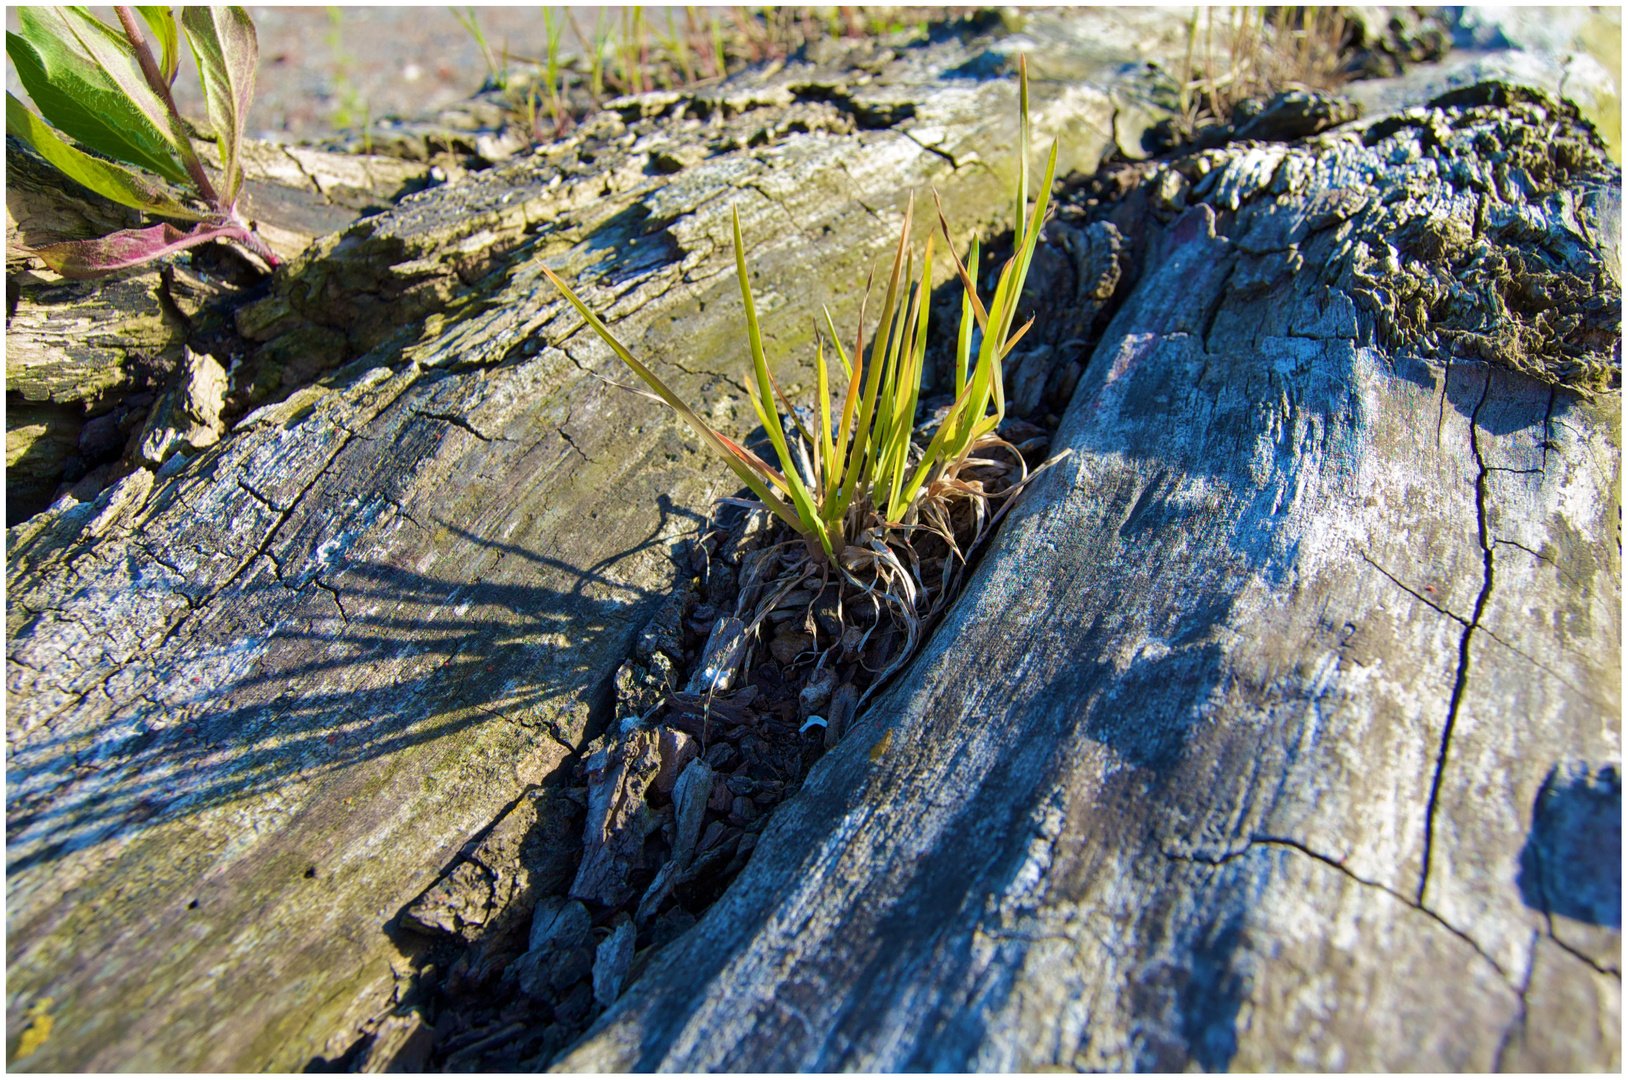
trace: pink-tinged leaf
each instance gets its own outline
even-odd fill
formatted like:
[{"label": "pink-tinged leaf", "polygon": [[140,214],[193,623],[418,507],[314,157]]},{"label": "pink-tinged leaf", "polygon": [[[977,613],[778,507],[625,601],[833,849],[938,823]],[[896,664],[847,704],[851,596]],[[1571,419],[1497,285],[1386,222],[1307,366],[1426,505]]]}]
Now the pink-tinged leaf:
[{"label": "pink-tinged leaf", "polygon": [[181,23],[199,69],[209,120],[219,140],[224,176],[223,206],[234,205],[243,179],[240,157],[246,118],[254,96],[258,53],[257,39],[252,22],[242,7],[188,7],[183,10]]},{"label": "pink-tinged leaf", "polygon": [[63,276],[72,279],[89,279],[148,262],[210,241],[225,239],[246,241],[246,232],[238,225],[199,225],[185,233],[166,223],[144,229],[119,231],[96,239],[63,242],[33,249],[51,268]]},{"label": "pink-tinged leaf", "polygon": [[138,107],[121,93],[108,74],[80,47],[69,23],[69,9],[24,6],[16,11],[22,35],[7,33],[7,51],[19,78],[43,118],[53,126],[88,149],[120,161],[138,165],[176,183],[186,183],[187,175],[167,134],[153,126]]}]

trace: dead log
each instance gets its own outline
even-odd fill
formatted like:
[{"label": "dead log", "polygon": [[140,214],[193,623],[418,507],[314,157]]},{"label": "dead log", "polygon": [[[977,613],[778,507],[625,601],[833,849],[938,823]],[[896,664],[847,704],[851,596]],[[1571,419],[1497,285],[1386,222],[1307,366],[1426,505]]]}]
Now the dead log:
[{"label": "dead log", "polygon": [[1085,215],[1126,237],[1135,284],[1092,354],[1056,441],[1074,451],[1019,506],[953,613],[889,694],[862,715],[765,831],[747,871],[690,932],[658,954],[558,1070],[828,1071],[1111,1069],[1620,1069],[1620,290],[1616,254],[1621,174],[1571,108],[1501,86],[1481,86],[1393,118],[1284,147],[1243,145],[1145,167]]},{"label": "dead log", "polygon": [[[63,486],[78,488],[81,500],[92,497],[121,473],[116,464],[166,389],[178,389],[185,345],[217,338],[233,290],[220,281],[222,268],[204,255],[95,282],[65,281],[27,253],[29,247],[62,240],[83,239],[139,224],[140,216],[65,179],[19,141],[7,138],[7,524],[17,524],[48,506]],[[363,211],[376,211],[422,180],[428,167],[379,157],[356,157],[251,141],[246,148],[244,207],[274,251],[286,259],[299,255],[315,237],[344,228]],[[213,145],[204,143],[204,157],[213,164]]]},{"label": "dead log", "polygon": [[[1619,896],[1588,860],[1621,812],[1616,771],[1620,577],[1613,482],[1620,430],[1606,328],[1576,282],[1598,266],[1609,204],[1585,190],[1595,168],[1563,112],[1507,99],[1455,127],[1462,110],[1320,145],[1356,185],[1420,184],[1424,276],[1384,260],[1398,201],[1341,199],[1304,214],[1322,179],[1246,149],[1132,178],[1125,209],[1055,226],[1053,296],[1098,304],[1023,365],[1036,410],[1081,386],[1061,437],[1076,455],[1037,489],[927,653],[775,818],[732,893],[683,939],[631,962],[632,984],[567,1066],[1113,1065],[1610,1067],[1616,1056]],[[680,429],[592,377],[623,377],[538,280],[537,261],[571,272],[642,353],[684,361],[675,384],[743,428],[727,211],[740,204],[784,385],[808,380],[798,349],[822,300],[851,321],[862,271],[885,247],[909,186],[938,183],[959,230],[989,230],[1003,215],[1007,161],[1012,87],[967,79],[1000,58],[950,41],[864,71],[800,64],[704,93],[630,99],[559,148],[434,190],[320,243],[233,323],[245,342],[232,389],[253,411],[216,445],[131,474],[90,502],[65,498],[9,535],[8,1029],[36,1033],[16,1069],[300,1067],[377,1034],[360,1065],[424,1059],[420,999],[427,932],[476,946],[457,979],[548,979],[593,960],[580,932],[561,956],[536,955],[530,904],[570,886],[560,843],[583,834],[559,768],[610,715],[614,676],[675,582],[668,549],[726,488]],[[1080,165],[1093,168],[1109,134],[1138,141],[1100,82],[1049,86],[1041,126],[1072,131]],[[1545,253],[1514,289],[1475,293],[1456,275],[1483,239],[1494,255]],[[1508,210],[1497,235],[1453,228],[1468,207]],[[505,1022],[450,1049],[465,1062],[516,1031]],[[1461,201],[1429,198],[1454,169],[1485,184]],[[1528,156],[1487,170],[1486,128]],[[1552,284],[1570,289],[1558,322],[1531,309]],[[1075,351],[1122,302],[1089,366]]]},{"label": "dead log", "polygon": [[[505,938],[457,977],[492,977],[518,936],[538,885],[504,862],[540,839],[581,836],[581,816],[527,790],[563,788],[560,768],[610,716],[613,677],[676,578],[670,549],[734,486],[679,426],[597,377],[625,378],[613,357],[577,329],[537,269],[542,260],[574,279],[620,333],[728,430],[749,430],[728,215],[738,205],[760,287],[758,302],[781,384],[792,394],[809,383],[809,332],[822,304],[851,324],[866,270],[888,250],[909,190],[938,186],[961,234],[991,233],[1006,211],[1016,98],[1013,82],[966,78],[961,69],[1002,70],[987,40],[947,40],[854,66],[796,62],[693,94],[630,98],[547,151],[425,191],[316,243],[234,316],[229,396],[245,413],[216,445],[135,470],[85,502],[70,493],[8,533],[8,1030],[33,1033],[15,1069],[291,1069],[338,1056],[418,991],[427,939],[407,927],[446,926],[461,939]],[[1108,92],[1129,53],[1102,58],[1094,83],[1037,86],[1037,138],[1069,130],[1072,166],[1093,169],[1114,126]],[[1144,21],[1172,51],[1180,46],[1180,20],[1153,12]],[[462,886],[426,894],[444,876]]]}]

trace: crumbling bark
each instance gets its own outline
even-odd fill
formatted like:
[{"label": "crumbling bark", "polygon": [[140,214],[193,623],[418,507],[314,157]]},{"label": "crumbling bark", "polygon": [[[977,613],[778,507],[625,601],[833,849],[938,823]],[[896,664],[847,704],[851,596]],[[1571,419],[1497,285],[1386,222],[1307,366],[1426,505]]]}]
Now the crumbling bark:
[{"label": "crumbling bark", "polygon": [[[616,329],[729,431],[749,430],[727,220],[739,205],[781,386],[806,386],[809,325],[823,302],[850,325],[864,272],[888,247],[909,188],[936,183],[961,237],[1006,218],[1014,87],[965,77],[997,68],[1000,55],[948,41],[865,74],[802,65],[701,93],[632,99],[551,151],[433,190],[317,244],[234,322],[247,345],[232,390],[259,407],[212,448],[131,474],[88,503],[66,499],[9,534],[8,1031],[53,1021],[14,1069],[296,1069],[373,1036],[359,1067],[426,1060],[423,1024],[411,1014],[429,933],[472,942],[479,953],[457,978],[581,987],[616,1002],[566,1067],[639,1067],[1610,1067],[1617,1057],[1620,898],[1583,858],[1613,819],[1620,649],[1616,392],[1583,308],[1554,336],[1582,353],[1524,351],[1541,383],[1497,353],[1537,318],[1504,292],[1471,300],[1488,317],[1425,349],[1407,321],[1398,348],[1358,289],[1429,302],[1465,264],[1451,232],[1424,276],[1354,247],[1398,202],[1442,191],[1446,147],[1479,178],[1487,123],[1551,144],[1564,116],[1492,109],[1463,128],[1404,125],[1366,144],[1346,127],[1267,166],[1249,148],[1134,181],[1123,211],[1058,223],[1048,258],[1075,310],[1017,371],[1036,414],[1076,393],[1059,440],[1076,452],[1028,497],[959,606],[889,697],[868,708],[767,830],[737,886],[682,939],[628,962],[625,937],[595,947],[559,845],[584,830],[559,774],[609,716],[615,674],[675,583],[668,550],[732,484],[678,426],[595,377],[625,377],[540,281],[539,260],[575,278]],[[1440,213],[1514,208],[1531,230],[1488,239],[1496,252],[1543,250],[1572,278],[1598,265],[1604,204],[1587,200],[1588,161],[1510,185],[1511,170]],[[1076,164],[1093,169],[1111,137],[1138,141],[1099,82],[1036,87],[1040,129],[1071,131]],[[1245,246],[1247,215],[1283,225],[1281,245]],[[1377,196],[1301,213],[1322,185]],[[472,1064],[505,1026],[451,1050]],[[1171,18],[1161,41],[1180,59],[1182,20]],[[1490,357],[1451,352],[1484,338]]]},{"label": "crumbling bark", "polygon": [[[29,247],[62,240],[81,239],[139,225],[139,215],[70,182],[16,139],[7,139],[7,524],[17,524],[48,506],[63,486],[78,488],[82,502],[103,489],[165,389],[184,390],[183,346],[219,338],[224,309],[234,291],[198,266],[167,265],[91,282],[62,280],[29,254]],[[423,178],[428,167],[376,157],[358,157],[251,142],[246,149],[244,207],[274,251],[284,258],[294,258],[318,236],[344,228],[363,211],[377,211]]]},{"label": "crumbling bark", "polygon": [[[1093,208],[1129,239],[1137,282],[1095,349],[1056,441],[1075,452],[1024,499],[950,617],[889,695],[867,711],[766,830],[744,875],[686,936],[666,948],[557,1069],[819,1071],[1110,1069],[1620,1069],[1620,338],[1613,230],[1620,175],[1568,107],[1487,86],[1393,120],[1287,147],[1242,147],[1146,167],[1130,190]],[[1526,283],[1553,274],[1540,301]]]},{"label": "crumbling bark", "polygon": [[[646,95],[585,125],[563,145],[419,194],[314,245],[235,318],[244,343],[230,391],[253,408],[215,447],[132,472],[87,503],[66,496],[10,533],[8,572],[8,1029],[19,1032],[45,1014],[52,1034],[11,1066],[26,1069],[287,1069],[339,1055],[415,990],[425,938],[404,929],[409,906],[420,928],[444,917],[461,936],[516,926],[487,896],[529,908],[533,891],[484,862],[479,835],[535,786],[560,787],[557,771],[609,714],[613,675],[675,578],[668,551],[733,484],[680,426],[598,377],[625,378],[611,354],[578,329],[537,269],[542,260],[571,277],[620,334],[728,431],[750,430],[728,220],[738,206],[777,376],[789,394],[808,385],[810,330],[822,304],[851,324],[866,271],[892,243],[908,192],[936,184],[962,236],[1004,217],[1016,111],[1015,85],[949,75],[986,46],[948,40],[864,70],[802,63],[689,95]],[[1108,94],[1079,86],[1036,89],[1038,138],[1071,124],[1110,130]],[[535,829],[579,838],[582,817],[538,808]],[[465,882],[467,895],[423,896],[444,874]],[[1073,160],[1093,168],[1104,143],[1074,142]]]}]

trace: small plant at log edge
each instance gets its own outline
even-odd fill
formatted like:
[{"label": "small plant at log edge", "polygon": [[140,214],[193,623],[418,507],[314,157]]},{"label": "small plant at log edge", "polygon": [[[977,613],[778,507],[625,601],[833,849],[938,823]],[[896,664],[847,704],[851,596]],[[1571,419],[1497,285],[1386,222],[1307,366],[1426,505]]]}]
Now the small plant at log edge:
[{"label": "small plant at log edge", "polygon": [[[109,26],[79,7],[19,7],[20,34],[7,33],[7,53],[40,115],[36,115],[12,94],[7,93],[7,130],[76,182],[117,203],[151,215],[192,224],[186,231],[166,222],[145,228],[121,230],[99,238],[59,242],[32,249],[54,270],[69,278],[94,278],[214,240],[236,241],[275,266],[278,261],[238,208],[244,177],[241,160],[244,126],[254,92],[258,50],[253,24],[242,7],[185,7],[178,22],[170,7],[116,7],[120,28]],[[216,179],[207,173],[171,95],[184,35],[197,65],[222,167]],[[202,204],[181,197],[167,184],[189,185]],[[148,44],[147,32],[159,43],[159,57]]]},{"label": "small plant at log edge", "polygon": [[[942,540],[948,551],[937,591],[941,600],[949,593],[951,556],[965,560],[953,515],[957,504],[971,504],[977,543],[992,522],[986,512],[990,498],[1013,494],[1030,475],[1018,451],[994,434],[1005,416],[1002,361],[1034,322],[1013,330],[1019,300],[1049,202],[1057,155],[1055,142],[1032,211],[1029,206],[1027,65],[1020,61],[1020,161],[1015,200],[1015,252],[1003,267],[986,306],[969,269],[979,265],[976,239],[964,264],[955,255],[947,221],[940,205],[938,220],[964,291],[955,358],[955,397],[925,451],[911,443],[926,350],[934,239],[929,233],[919,277],[914,276],[909,241],[914,199],[906,210],[878,328],[865,363],[864,303],[851,364],[826,311],[826,326],[849,385],[834,423],[823,340],[816,352],[817,404],[813,432],[799,419],[769,374],[747,270],[738,213],[733,216],[734,248],[753,369],[747,380],[752,404],[783,468],[777,469],[749,449],[714,429],[629,351],[565,282],[545,267],[543,271],[592,328],[652,390],[718,452],[763,505],[803,539],[809,559],[795,562],[784,589],[817,569],[837,570],[863,593],[884,603],[903,623],[912,645],[921,619],[916,596],[927,590],[910,536],[923,531]],[[981,454],[1002,446],[1015,458],[1023,479],[1001,491],[986,490],[978,469],[996,464]],[[789,432],[781,418],[777,398],[794,425]],[[973,325],[982,335],[974,357]],[[871,572],[871,582],[857,581],[857,572]]]}]

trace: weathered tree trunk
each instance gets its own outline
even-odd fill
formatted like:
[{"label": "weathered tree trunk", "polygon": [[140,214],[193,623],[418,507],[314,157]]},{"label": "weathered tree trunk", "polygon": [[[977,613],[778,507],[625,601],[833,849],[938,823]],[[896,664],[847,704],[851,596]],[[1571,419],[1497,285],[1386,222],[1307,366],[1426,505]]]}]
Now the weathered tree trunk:
[{"label": "weathered tree trunk", "polygon": [[[1609,1067],[1618,1059],[1620,889],[1590,853],[1620,820],[1617,326],[1577,294],[1618,288],[1601,276],[1608,176],[1562,112],[1519,102],[1438,114],[1294,148],[1227,149],[1135,176],[1127,199],[1056,226],[1041,300],[1053,324],[1013,374],[1036,412],[1079,382],[1058,440],[1075,451],[1031,492],[922,656],[775,817],[741,879],[689,934],[656,953],[564,1067],[987,1068],[1038,1066]],[[563,769],[607,716],[614,674],[676,578],[669,551],[733,485],[681,427],[595,377],[626,380],[607,351],[577,329],[536,269],[546,259],[728,431],[749,429],[728,212],[739,206],[770,350],[788,395],[807,385],[812,318],[824,304],[851,326],[864,273],[889,245],[909,189],[936,184],[960,238],[1007,220],[1015,88],[966,78],[999,58],[949,41],[858,72],[809,64],[697,94],[645,95],[544,153],[428,192],[318,243],[234,320],[246,344],[230,392],[262,406],[202,453],[133,472],[90,503],[65,499],[9,534],[8,1031],[37,1033],[16,1069],[286,1069],[342,1054],[363,1030],[397,1052],[425,1036],[389,1012],[424,980],[425,930],[481,944],[525,930],[534,903],[567,890],[583,826]],[[1068,131],[1076,169],[1138,139],[1123,100],[1084,80],[1036,86],[1038,135]],[[1180,60],[1181,19],[1144,20],[1136,46]],[[1547,317],[1532,298],[1561,293],[1570,310]]]},{"label": "weathered tree trunk", "polygon": [[1075,453],[1024,499],[946,625],[769,827],[734,889],[650,967],[558,1068],[747,1070],[1322,1069],[1615,1069],[1620,1067],[1620,354],[1615,254],[1619,174],[1562,109],[1495,88],[1461,94],[1458,103],[1291,147],[1239,147],[1160,167],[1105,217],[1135,236],[1141,278],[1098,344],[1057,439]]},{"label": "weathered tree trunk", "polygon": [[[937,185],[962,236],[1005,218],[1017,105],[1014,84],[945,76],[980,53],[952,40],[862,69],[805,64],[694,94],[649,95],[599,117],[547,152],[425,192],[316,244],[235,319],[245,344],[229,393],[263,404],[210,450],[133,472],[87,503],[65,497],[9,534],[8,1027],[37,1035],[15,1067],[35,1069],[288,1069],[338,1054],[413,985],[424,939],[402,931],[398,917],[490,822],[528,798],[537,808],[526,834],[578,843],[581,812],[557,797],[564,763],[609,708],[612,676],[674,576],[668,549],[734,486],[680,425],[596,376],[626,380],[612,355],[578,329],[536,267],[547,259],[726,431],[750,430],[728,215],[738,206],[780,383],[791,394],[808,385],[811,329],[822,304],[851,324],[866,271],[892,244],[907,192]],[[521,917],[560,882],[473,870],[486,899],[443,919],[472,937]],[[1113,104],[1103,90],[1036,86],[1038,137],[1067,126],[1110,132]],[[1091,170],[1105,146],[1102,136],[1072,143],[1068,165]],[[1175,51],[1182,24],[1159,14],[1153,39]],[[286,390],[338,364],[319,384]]]},{"label": "weathered tree trunk", "polygon": [[[140,224],[138,215],[70,182],[16,139],[7,140],[7,524],[17,524],[48,506],[62,485],[79,485],[92,470],[91,485],[108,476],[172,374],[183,365],[183,345],[220,337],[221,308],[229,304],[232,290],[206,273],[170,264],[90,282],[64,281],[27,253],[28,246],[89,237]],[[250,143],[243,162],[247,178],[243,205],[273,250],[284,259],[298,256],[314,238],[348,225],[361,211],[385,205],[424,176],[428,165]]]}]

